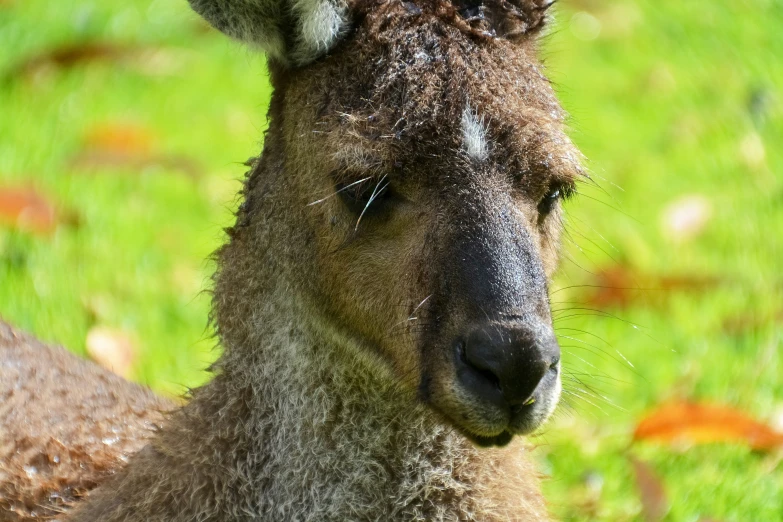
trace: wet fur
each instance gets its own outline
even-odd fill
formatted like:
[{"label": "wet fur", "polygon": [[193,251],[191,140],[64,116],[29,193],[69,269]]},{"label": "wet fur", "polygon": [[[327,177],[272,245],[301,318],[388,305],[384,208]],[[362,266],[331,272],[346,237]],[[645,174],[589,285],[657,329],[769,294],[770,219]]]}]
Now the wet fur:
[{"label": "wet fur", "polygon": [[164,420],[164,412],[175,408],[174,404],[89,362],[81,360],[61,347],[49,347],[0,321],[0,522],[16,522],[52,519],[83,499],[89,492],[126,464],[130,456],[139,451],[157,432]]}]

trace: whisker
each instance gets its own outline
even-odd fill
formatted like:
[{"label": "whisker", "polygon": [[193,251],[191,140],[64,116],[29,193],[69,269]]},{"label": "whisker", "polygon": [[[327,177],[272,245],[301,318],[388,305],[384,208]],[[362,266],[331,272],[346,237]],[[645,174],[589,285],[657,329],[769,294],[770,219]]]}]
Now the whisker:
[{"label": "whisker", "polygon": [[388,182],[379,189],[379,187],[387,177],[385,174],[379,181],[374,188],[368,201],[357,220],[354,231],[358,231],[359,225],[363,217],[370,206],[376,198],[389,184]]},{"label": "whisker", "polygon": [[367,181],[373,178],[370,176],[351,183],[343,187],[329,195],[321,199],[312,202],[307,204],[306,206],[312,206],[323,202],[337,195],[341,192],[350,188],[356,185]]}]

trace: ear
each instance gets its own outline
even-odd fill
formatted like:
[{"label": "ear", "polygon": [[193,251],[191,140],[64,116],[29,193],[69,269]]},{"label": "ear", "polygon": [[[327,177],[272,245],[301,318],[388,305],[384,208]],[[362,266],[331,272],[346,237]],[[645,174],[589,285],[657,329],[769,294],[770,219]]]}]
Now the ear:
[{"label": "ear", "polygon": [[539,33],[547,21],[547,11],[557,0],[450,0],[461,17],[474,33],[486,36],[513,39]]},{"label": "ear", "polygon": [[191,7],[217,29],[236,39],[261,48],[269,58],[290,65],[306,65],[327,52],[336,42],[348,24],[348,0],[189,0]]}]

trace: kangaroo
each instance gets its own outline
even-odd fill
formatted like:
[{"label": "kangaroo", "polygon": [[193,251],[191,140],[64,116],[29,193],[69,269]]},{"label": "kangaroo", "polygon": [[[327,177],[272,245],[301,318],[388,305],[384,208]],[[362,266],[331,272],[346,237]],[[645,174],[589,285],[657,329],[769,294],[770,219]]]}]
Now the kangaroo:
[{"label": "kangaroo", "polygon": [[523,436],[534,431],[553,413],[560,394],[560,349],[552,328],[547,284],[556,269],[562,219],[561,200],[573,193],[581,173],[579,153],[564,132],[564,115],[535,54],[552,0],[189,0],[193,8],[218,29],[267,53],[273,91],[262,155],[250,162],[234,227],[227,230],[228,242],[216,252],[212,321],[224,351],[212,368],[214,380],[195,391],[187,404],[167,415],[148,443],[65,514],[68,521],[336,521],[359,520],[444,521],[537,521],[550,519]]}]

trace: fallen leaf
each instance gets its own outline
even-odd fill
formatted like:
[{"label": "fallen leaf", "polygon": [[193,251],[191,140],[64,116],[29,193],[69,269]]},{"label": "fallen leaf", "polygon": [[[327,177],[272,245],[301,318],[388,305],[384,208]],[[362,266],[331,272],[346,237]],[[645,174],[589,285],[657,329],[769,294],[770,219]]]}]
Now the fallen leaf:
[{"label": "fallen leaf", "polygon": [[647,440],[693,444],[721,442],[732,442],[743,443],[756,450],[770,450],[783,447],[783,434],[775,431],[770,427],[751,418],[743,413],[725,406],[699,403],[689,403],[670,403],[662,406],[646,416],[637,426],[633,435],[634,440]]},{"label": "fallen leaf", "polygon": [[97,125],[86,133],[85,139],[86,147],[90,149],[96,149],[120,155],[132,155],[149,154],[153,144],[156,140],[151,131],[139,125],[128,123],[119,123],[114,122]]},{"label": "fallen leaf", "polygon": [[713,214],[711,202],[705,197],[700,195],[687,195],[676,200],[664,208],[661,215],[662,234],[668,238],[679,243],[694,239],[704,231]]},{"label": "fallen leaf", "polygon": [[118,154],[108,151],[90,150],[84,151],[73,158],[70,165],[73,169],[84,172],[91,172],[104,169],[120,169],[141,172],[149,168],[157,167],[167,171],[175,171],[193,179],[198,178],[202,175],[202,168],[196,161],[183,155],[165,154],[142,155],[138,156],[123,154]]},{"label": "fallen leaf", "polygon": [[71,67],[81,63],[103,60],[114,60],[126,56],[130,53],[136,51],[135,47],[124,46],[113,43],[101,42],[86,42],[66,45],[45,51],[27,58],[20,62],[7,73],[7,78],[22,77],[33,77],[48,69]]},{"label": "fallen leaf", "polygon": [[28,187],[0,187],[0,222],[18,229],[40,234],[46,234],[51,232],[57,227],[57,216],[54,206],[44,197],[32,188]]},{"label": "fallen leaf", "polygon": [[131,376],[136,356],[135,346],[129,335],[122,331],[104,327],[95,327],[89,330],[86,340],[86,347],[89,357],[98,364],[126,378]]},{"label": "fallen leaf", "polygon": [[716,286],[722,282],[718,278],[700,275],[656,275],[640,273],[625,265],[615,265],[603,269],[594,274],[593,278],[583,285],[582,295],[578,297],[579,302],[583,303],[593,308],[600,309],[607,307],[626,307],[643,300],[646,304],[653,304],[662,305],[671,292],[691,291],[689,292],[703,291]]},{"label": "fallen leaf", "polygon": [[97,126],[89,130],[85,136],[83,150],[74,157],[70,166],[79,171],[91,171],[109,168],[121,168],[140,172],[150,167],[156,167],[181,172],[192,178],[198,178],[201,173],[200,167],[194,160],[181,155],[156,153],[154,150],[157,139],[151,131],[139,125],[127,123],[109,122]]},{"label": "fallen leaf", "polygon": [[42,77],[46,78],[46,73],[58,69],[64,69],[95,62],[120,62],[137,72],[150,76],[169,76],[183,70],[187,61],[193,56],[192,52],[183,49],[150,47],[144,47],[113,42],[83,42],[65,45],[49,49],[21,60],[4,75],[6,81],[16,78],[36,79]]},{"label": "fallen leaf", "polygon": [[669,510],[669,502],[663,484],[648,464],[630,455],[628,457],[632,465],[636,484],[642,505],[642,512],[644,519],[648,522],[654,522],[663,519]]}]

